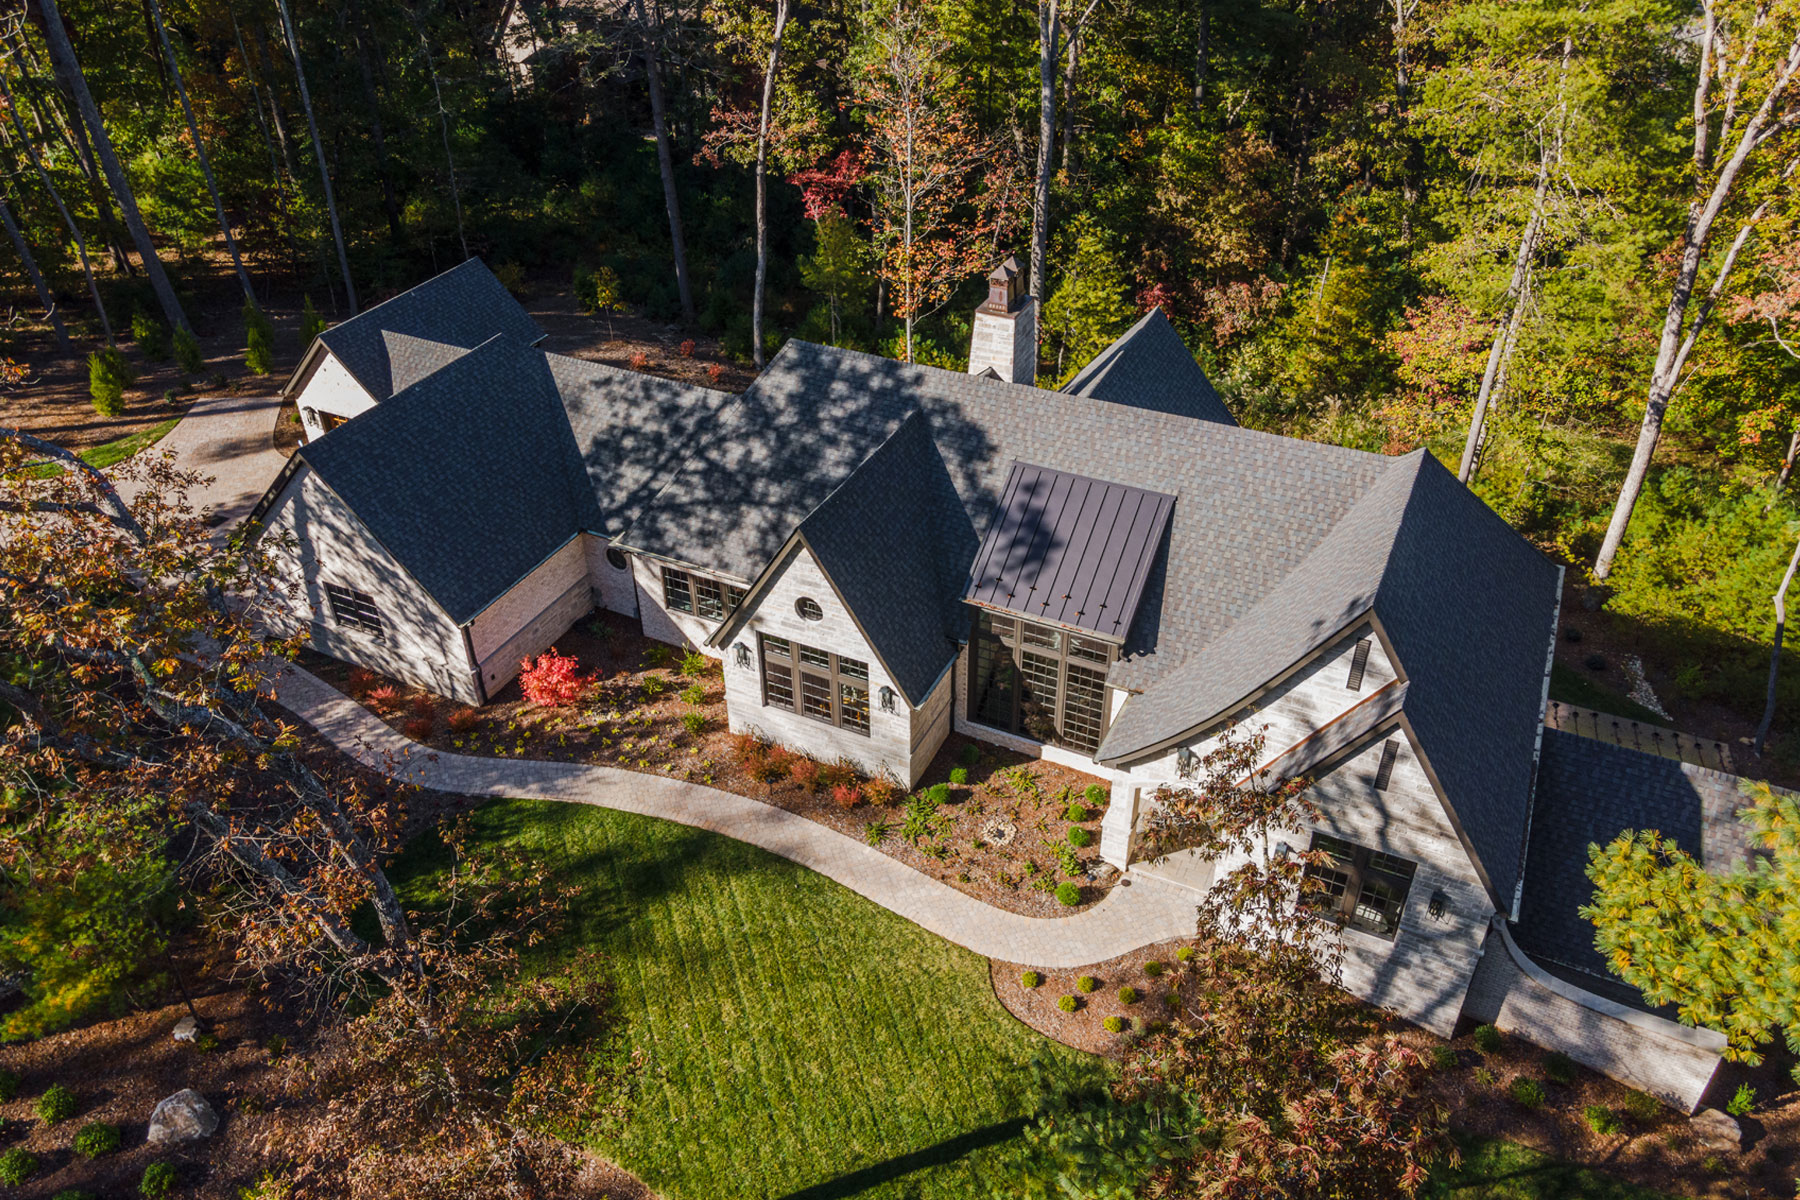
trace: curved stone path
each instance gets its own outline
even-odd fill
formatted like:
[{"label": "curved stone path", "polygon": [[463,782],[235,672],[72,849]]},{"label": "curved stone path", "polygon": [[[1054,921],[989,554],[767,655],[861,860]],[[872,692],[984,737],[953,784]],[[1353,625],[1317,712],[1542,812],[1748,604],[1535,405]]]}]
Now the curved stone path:
[{"label": "curved stone path", "polygon": [[286,664],[274,685],[278,701],[341,751],[391,778],[450,793],[582,803],[669,820],[747,842],[825,875],[924,928],[986,957],[1058,970],[1100,962],[1153,943],[1192,934],[1195,924],[1195,893],[1176,885],[1129,872],[1096,907],[1065,918],[1033,918],[992,907],[823,825],[771,805],[705,785],[613,768],[568,763],[482,758],[432,750],[407,739],[358,704],[301,667]]}]

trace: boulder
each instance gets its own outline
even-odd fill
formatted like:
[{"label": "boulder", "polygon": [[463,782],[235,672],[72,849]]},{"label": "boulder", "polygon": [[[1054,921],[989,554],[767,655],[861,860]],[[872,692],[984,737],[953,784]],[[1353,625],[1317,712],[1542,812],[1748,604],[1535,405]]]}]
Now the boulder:
[{"label": "boulder", "polygon": [[191,1042],[196,1040],[199,1030],[198,1021],[191,1015],[181,1017],[173,1031],[173,1040],[180,1042]]},{"label": "boulder", "polygon": [[210,1136],[218,1129],[219,1118],[203,1096],[191,1089],[184,1089],[161,1101],[155,1108],[149,1122],[148,1141],[150,1145],[168,1145],[200,1140]]},{"label": "boulder", "polygon": [[1708,1108],[1702,1110],[1690,1118],[1690,1128],[1698,1140],[1709,1148],[1735,1151],[1741,1148],[1742,1131],[1738,1121],[1730,1115],[1717,1109]]}]

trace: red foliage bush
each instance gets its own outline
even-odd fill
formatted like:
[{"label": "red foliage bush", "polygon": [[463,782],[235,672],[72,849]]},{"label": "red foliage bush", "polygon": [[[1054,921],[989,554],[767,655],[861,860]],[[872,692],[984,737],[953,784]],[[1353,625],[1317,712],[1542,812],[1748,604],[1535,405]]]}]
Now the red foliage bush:
[{"label": "red foliage bush", "polygon": [[840,759],[830,763],[821,765],[818,776],[819,782],[822,786],[835,790],[841,786],[853,786],[859,782],[858,773],[853,765]]},{"label": "red foliage bush", "polygon": [[410,709],[415,716],[428,719],[432,718],[436,711],[436,703],[435,698],[428,694],[422,693],[413,697],[410,703]]},{"label": "red foliage bush", "polygon": [[380,681],[380,677],[374,672],[364,667],[353,667],[349,674],[348,689],[353,696],[361,697],[376,687]]},{"label": "red foliage bush", "polygon": [[789,766],[789,776],[798,787],[810,793],[817,790],[820,765],[816,760],[805,756],[796,756]]},{"label": "red foliage bush", "polygon": [[630,368],[635,371],[643,371],[649,366],[649,358],[646,352],[640,350],[632,353],[628,360]]},{"label": "red foliage bush", "polygon": [[884,807],[893,803],[900,793],[900,789],[894,781],[883,776],[879,776],[870,780],[862,786],[863,798],[873,805],[880,807]]},{"label": "red foliage bush", "polygon": [[863,788],[854,784],[840,784],[832,787],[832,799],[840,808],[851,809],[863,801]]},{"label": "red foliage bush", "polygon": [[768,743],[752,733],[736,733],[731,736],[732,752],[738,763],[747,769],[764,760],[769,750]]},{"label": "red foliage bush", "polygon": [[695,340],[687,339],[679,343],[678,352],[682,358],[690,358],[693,356],[696,346]]},{"label": "red foliage bush", "polygon": [[471,708],[460,708],[453,711],[446,720],[450,730],[457,733],[467,733],[476,728],[480,721],[480,715],[477,709]]},{"label": "red foliage bush", "polygon": [[565,707],[577,703],[592,685],[595,680],[580,672],[578,659],[561,655],[553,648],[535,660],[527,659],[521,661],[520,684],[525,696],[534,704],[545,707]]},{"label": "red foliage bush", "polygon": [[706,365],[706,374],[710,383],[717,385],[722,379],[724,372],[724,368],[722,364],[716,363],[711,363]]},{"label": "red foliage bush", "polygon": [[426,741],[434,731],[434,721],[428,716],[416,716],[407,720],[403,727],[403,732],[409,737],[418,741]]},{"label": "red foliage bush", "polygon": [[365,698],[378,709],[388,709],[396,706],[402,701],[402,694],[399,688],[391,684],[385,684],[368,691]]},{"label": "red foliage bush", "polygon": [[778,778],[789,778],[797,758],[794,752],[783,746],[773,745],[768,748],[765,757],[771,774],[778,774]]}]

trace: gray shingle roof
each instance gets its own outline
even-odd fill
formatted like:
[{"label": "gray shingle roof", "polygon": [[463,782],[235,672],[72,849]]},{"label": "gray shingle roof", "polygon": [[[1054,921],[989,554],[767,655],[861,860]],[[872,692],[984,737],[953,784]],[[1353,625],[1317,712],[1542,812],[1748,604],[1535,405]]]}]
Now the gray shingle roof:
[{"label": "gray shingle roof", "polygon": [[1643,1007],[1640,995],[1616,981],[1594,943],[1595,929],[1577,910],[1592,899],[1593,886],[1586,875],[1589,845],[1605,845],[1626,830],[1657,829],[1687,853],[1699,855],[1708,870],[1727,869],[1736,863],[1745,846],[1734,813],[1745,801],[1740,780],[1720,772],[1547,728],[1538,773],[1520,917],[1513,931],[1520,947],[1543,967],[1612,998]]},{"label": "gray shingle roof", "polygon": [[1154,309],[1085,366],[1062,390],[1066,393],[1116,401],[1227,425],[1236,423],[1189,350],[1159,308]]},{"label": "gray shingle roof", "polygon": [[368,528],[458,624],[466,622],[580,530],[600,527],[601,517],[543,353],[498,335],[414,386],[296,451],[344,500]]},{"label": "gray shingle roof", "polygon": [[377,402],[383,401],[445,365],[455,354],[476,347],[498,333],[527,345],[543,339],[545,333],[479,259],[473,258],[320,334],[320,340]]}]

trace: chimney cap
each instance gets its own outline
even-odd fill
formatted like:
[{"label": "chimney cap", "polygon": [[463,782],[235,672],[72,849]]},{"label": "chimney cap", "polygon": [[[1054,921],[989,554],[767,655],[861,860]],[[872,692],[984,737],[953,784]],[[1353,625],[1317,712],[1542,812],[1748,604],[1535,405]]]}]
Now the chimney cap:
[{"label": "chimney cap", "polygon": [[1007,314],[1016,310],[1024,292],[1023,281],[1023,269],[1015,255],[1010,255],[988,275],[988,295],[979,310],[996,314]]},{"label": "chimney cap", "polygon": [[1005,260],[995,267],[988,277],[990,282],[1001,283],[1007,283],[1022,272],[1023,268],[1015,255],[1009,255]]}]

